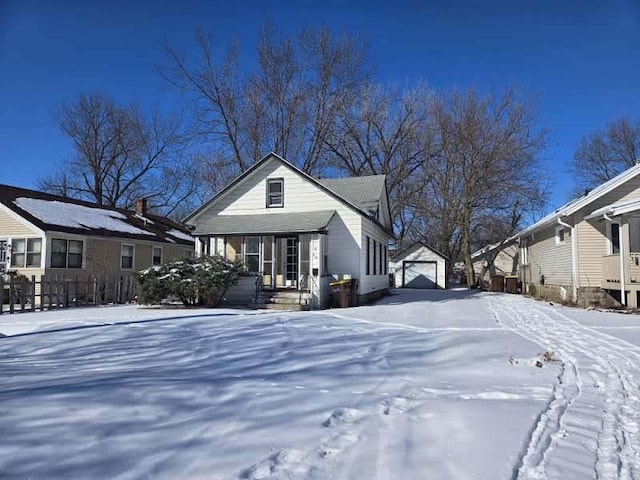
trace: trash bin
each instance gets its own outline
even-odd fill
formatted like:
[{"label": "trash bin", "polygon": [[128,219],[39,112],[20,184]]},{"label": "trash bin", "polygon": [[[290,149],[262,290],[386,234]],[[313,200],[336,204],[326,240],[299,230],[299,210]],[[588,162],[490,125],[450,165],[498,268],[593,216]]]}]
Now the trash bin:
[{"label": "trash bin", "polygon": [[331,290],[333,299],[333,307],[345,308],[351,306],[353,303],[354,292],[358,289],[355,288],[355,279],[345,279],[328,283]]},{"label": "trash bin", "polygon": [[502,275],[493,275],[495,276],[491,276],[491,291],[494,292],[503,292],[504,290],[505,277]]},{"label": "trash bin", "polygon": [[518,293],[518,276],[516,275],[507,275],[504,277],[505,281],[505,292],[510,293],[514,294]]}]

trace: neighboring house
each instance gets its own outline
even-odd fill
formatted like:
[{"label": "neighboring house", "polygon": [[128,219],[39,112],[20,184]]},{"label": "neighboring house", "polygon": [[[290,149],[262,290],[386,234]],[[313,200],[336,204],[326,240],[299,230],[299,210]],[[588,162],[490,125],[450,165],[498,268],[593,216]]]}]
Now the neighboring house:
[{"label": "neighboring house", "polygon": [[380,295],[388,289],[387,246],[393,234],[385,179],[384,175],[333,179],[315,179],[271,152],[184,220],[194,227],[198,253],[224,255],[228,260],[242,259],[248,272],[239,286],[228,293],[239,303],[251,301],[256,295],[256,279],[261,290],[289,293],[288,299],[312,308],[321,308],[330,305],[331,293],[328,285],[333,279],[357,278],[357,292],[360,302]]},{"label": "neighboring house", "polygon": [[89,276],[126,275],[147,267],[193,255],[194,241],[184,226],[166,218],[147,213],[145,200],[141,199],[136,202],[136,211],[109,208],[92,203],[0,184],[0,271],[32,277],[51,276],[85,277]]},{"label": "neighboring house", "polygon": [[636,165],[582,196],[568,203],[516,235],[520,245],[520,275],[525,291],[544,296],[576,301],[581,304],[597,303],[611,298],[602,292],[608,293],[623,304],[633,308],[637,307],[640,289],[640,165]]},{"label": "neighboring house", "polygon": [[446,279],[448,258],[436,250],[425,243],[418,241],[394,254],[390,262],[390,269],[393,274],[395,287],[415,288],[424,289],[446,289],[447,285]]},{"label": "neighboring house", "polygon": [[519,247],[517,239],[512,237],[502,242],[486,246],[471,255],[473,267],[477,283],[485,288],[490,285],[491,277],[495,275],[517,275],[519,272]]}]

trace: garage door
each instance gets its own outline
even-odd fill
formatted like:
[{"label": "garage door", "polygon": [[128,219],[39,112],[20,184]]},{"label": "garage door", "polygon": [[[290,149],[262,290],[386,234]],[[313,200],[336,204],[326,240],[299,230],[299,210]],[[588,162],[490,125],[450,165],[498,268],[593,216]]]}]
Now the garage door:
[{"label": "garage door", "polygon": [[437,288],[437,263],[433,261],[403,261],[403,286],[409,288],[432,289]]}]

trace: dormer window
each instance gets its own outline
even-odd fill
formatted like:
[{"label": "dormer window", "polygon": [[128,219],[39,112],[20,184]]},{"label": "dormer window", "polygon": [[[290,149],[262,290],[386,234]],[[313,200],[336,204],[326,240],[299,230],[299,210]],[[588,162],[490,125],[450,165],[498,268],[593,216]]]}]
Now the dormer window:
[{"label": "dormer window", "polygon": [[275,179],[267,179],[267,208],[280,207],[284,206],[284,178],[279,178]]}]

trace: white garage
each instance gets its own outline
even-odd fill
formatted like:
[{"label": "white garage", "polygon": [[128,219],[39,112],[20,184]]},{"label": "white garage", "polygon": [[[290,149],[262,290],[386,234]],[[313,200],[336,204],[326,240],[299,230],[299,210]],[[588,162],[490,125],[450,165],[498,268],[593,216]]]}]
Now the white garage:
[{"label": "white garage", "polygon": [[392,257],[389,266],[394,278],[395,287],[426,289],[446,289],[446,268],[448,259],[441,253],[426,244],[422,242],[417,242],[402,250]]}]

